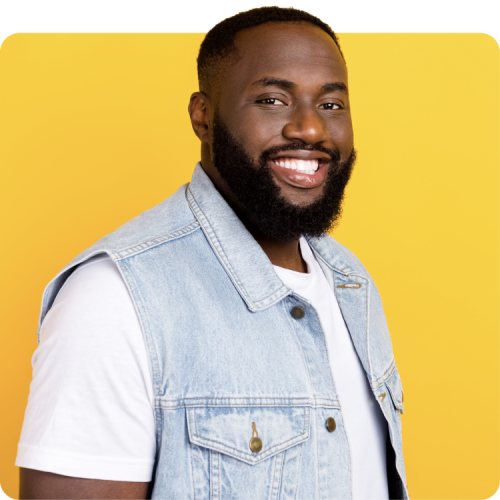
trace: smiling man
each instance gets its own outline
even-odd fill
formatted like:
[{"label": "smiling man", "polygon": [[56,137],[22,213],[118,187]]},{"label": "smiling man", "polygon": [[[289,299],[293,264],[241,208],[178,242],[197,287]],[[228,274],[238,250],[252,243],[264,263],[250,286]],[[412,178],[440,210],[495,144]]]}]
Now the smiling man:
[{"label": "smiling man", "polygon": [[371,277],[354,255],[325,233],[339,219],[342,200],[355,160],[346,65],[336,36],[324,22],[302,11],[272,7],[243,12],[218,24],[205,36],[198,59],[200,91],[193,94],[188,106],[193,128],[201,143],[201,159],[190,182],[160,205],[140,215],[81,254],[50,283],[44,295],[38,348],[33,359],[34,374],[17,460],[21,470],[21,498],[140,498],[211,499],[383,499],[408,497],[402,451],[401,420],[403,393],[380,298]]}]

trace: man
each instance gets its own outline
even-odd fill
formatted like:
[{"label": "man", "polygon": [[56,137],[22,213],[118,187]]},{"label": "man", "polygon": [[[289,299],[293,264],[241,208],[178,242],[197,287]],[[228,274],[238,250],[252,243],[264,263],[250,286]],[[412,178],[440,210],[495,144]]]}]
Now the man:
[{"label": "man", "polygon": [[34,374],[17,461],[21,469],[21,498],[225,498],[373,499],[407,498],[401,439],[402,388],[379,295],[367,271],[351,253],[325,233],[338,220],[344,190],[355,162],[346,65],[336,36],[326,24],[303,11],[270,7],[243,12],[213,27],[202,44],[198,60],[200,91],[193,94],[188,106],[193,128],[201,143],[201,163],[196,166],[192,181],[158,206],[137,217],[81,254],[48,285],[43,300],[38,348],[33,359]]}]

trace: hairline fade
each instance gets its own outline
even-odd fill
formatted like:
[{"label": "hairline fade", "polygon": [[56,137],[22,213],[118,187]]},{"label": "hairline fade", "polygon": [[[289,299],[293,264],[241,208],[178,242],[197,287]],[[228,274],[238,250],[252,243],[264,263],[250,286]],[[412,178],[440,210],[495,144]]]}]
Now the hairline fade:
[{"label": "hairline fade", "polygon": [[218,85],[227,64],[237,58],[238,54],[235,42],[237,34],[244,30],[270,22],[286,22],[295,23],[306,22],[318,27],[330,36],[338,48],[342,57],[345,61],[337,36],[329,26],[318,18],[304,11],[292,8],[282,8],[274,6],[257,8],[242,12],[225,19],[213,27],[206,35],[200,47],[197,63],[198,78],[200,91],[210,95]]}]

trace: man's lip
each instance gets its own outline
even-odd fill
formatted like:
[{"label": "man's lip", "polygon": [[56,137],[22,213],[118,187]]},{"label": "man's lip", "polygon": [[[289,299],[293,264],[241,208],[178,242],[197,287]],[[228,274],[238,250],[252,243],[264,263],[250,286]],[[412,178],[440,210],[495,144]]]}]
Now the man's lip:
[{"label": "man's lip", "polygon": [[320,161],[319,167],[317,171],[310,174],[279,166],[274,161],[270,160],[269,165],[277,177],[282,181],[294,187],[303,188],[315,188],[320,186],[324,182],[328,168],[328,163]]},{"label": "man's lip", "polygon": [[311,160],[318,159],[321,161],[325,161],[330,162],[331,158],[328,154],[318,151],[296,150],[287,150],[289,151],[284,151],[274,154],[269,155],[269,159],[272,160],[285,157],[291,158],[295,158],[303,160]]}]

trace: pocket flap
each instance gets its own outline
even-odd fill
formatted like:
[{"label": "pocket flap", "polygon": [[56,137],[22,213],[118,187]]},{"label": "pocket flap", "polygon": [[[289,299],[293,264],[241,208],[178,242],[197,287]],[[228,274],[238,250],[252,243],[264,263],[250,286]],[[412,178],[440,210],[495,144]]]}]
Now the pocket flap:
[{"label": "pocket flap", "polygon": [[[191,443],[223,453],[253,465],[308,439],[309,435],[309,421],[310,409],[306,407],[259,407],[206,407],[188,408],[187,413],[189,437]],[[257,452],[251,451],[250,442],[253,437],[257,437],[261,440],[262,446],[261,450]]]},{"label": "pocket flap", "polygon": [[401,380],[396,368],[393,373],[389,379],[384,382],[389,391],[391,398],[396,409],[400,411],[400,413],[404,413],[404,401],[403,390]]}]

